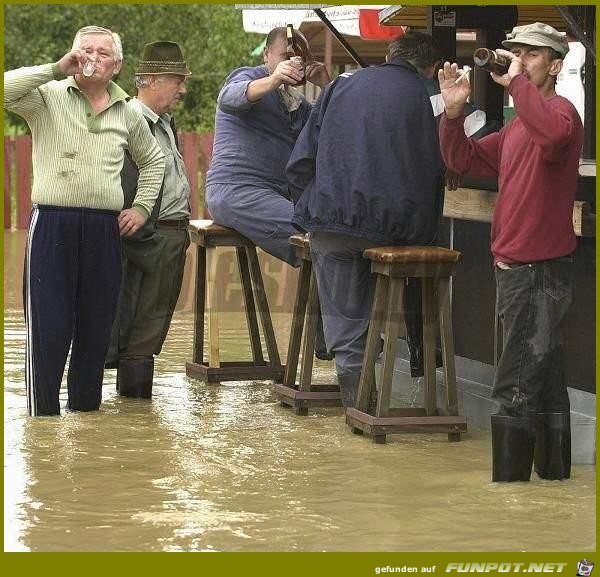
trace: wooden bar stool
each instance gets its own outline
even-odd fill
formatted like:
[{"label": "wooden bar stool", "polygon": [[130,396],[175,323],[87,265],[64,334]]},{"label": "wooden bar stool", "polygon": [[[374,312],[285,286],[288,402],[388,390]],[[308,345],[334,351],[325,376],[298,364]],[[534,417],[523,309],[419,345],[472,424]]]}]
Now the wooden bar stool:
[{"label": "wooden bar stool", "polygon": [[[193,361],[186,364],[186,375],[205,382],[215,382],[239,380],[263,380],[272,379],[281,382],[285,370],[281,364],[255,244],[232,229],[215,224],[210,220],[192,220],[189,226],[191,241],[197,245],[197,265],[196,288],[194,311],[195,317],[193,355]],[[252,353],[252,361],[220,361],[219,335],[217,263],[217,247],[234,247],[236,252]],[[204,362],[204,311],[208,312],[208,362]],[[261,323],[269,361],[264,360],[257,318],[257,312]]]},{"label": "wooden bar stool", "polygon": [[[297,256],[301,259],[295,303],[294,308],[283,384],[275,384],[274,389],[280,399],[281,405],[293,407],[298,415],[308,415],[308,407],[341,406],[341,397],[338,384],[329,385],[312,383],[312,375],[319,310],[319,301],[317,283],[313,271],[308,237],[303,235],[290,236],[289,243],[295,247]],[[295,384],[303,332],[305,333],[299,384]]]},{"label": "wooden bar stool", "polygon": [[[458,252],[440,247],[385,247],[365,250],[364,257],[372,261],[371,269],[377,276],[375,293],[356,405],[346,411],[346,421],[356,434],[369,433],[376,443],[385,443],[386,434],[408,432],[447,432],[449,441],[460,441],[460,434],[467,431],[466,418],[458,415],[458,408],[449,287],[449,281],[462,255]],[[403,288],[407,277],[421,279],[423,287],[422,291],[425,388],[425,407],[390,409],[391,388],[397,341],[403,317]],[[438,321],[440,327],[446,394],[445,409],[438,408],[436,389],[435,336]],[[375,408],[369,408],[369,400],[375,388],[374,369],[379,350],[382,326],[385,334],[385,340],[380,384]]]}]

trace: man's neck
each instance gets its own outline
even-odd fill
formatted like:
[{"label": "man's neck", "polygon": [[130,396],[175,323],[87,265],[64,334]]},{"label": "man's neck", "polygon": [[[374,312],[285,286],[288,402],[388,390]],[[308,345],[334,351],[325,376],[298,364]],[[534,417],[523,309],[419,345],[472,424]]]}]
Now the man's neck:
[{"label": "man's neck", "polygon": [[554,97],[557,95],[555,89],[555,84],[553,83],[550,85],[544,84],[543,86],[539,87],[538,91],[539,91],[541,96],[546,100]]},{"label": "man's neck", "polygon": [[108,84],[105,85],[94,82],[87,82],[76,77],[75,80],[81,91],[91,100],[97,100],[105,97],[108,91]]},{"label": "man's neck", "polygon": [[138,91],[137,99],[156,114],[159,118],[165,111],[160,111],[156,105],[153,101],[148,95]]}]

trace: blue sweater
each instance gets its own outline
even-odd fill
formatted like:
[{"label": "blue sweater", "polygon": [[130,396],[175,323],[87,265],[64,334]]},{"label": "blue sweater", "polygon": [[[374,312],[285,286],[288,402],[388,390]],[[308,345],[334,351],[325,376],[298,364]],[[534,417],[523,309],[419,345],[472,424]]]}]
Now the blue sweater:
[{"label": "blue sweater", "polygon": [[343,233],[377,242],[404,245],[430,244],[435,238],[443,204],[443,164],[439,148],[436,124],[428,95],[421,78],[413,66],[401,60],[395,60],[384,65],[363,69],[351,74],[343,74],[325,88],[316,103],[310,117],[297,142],[287,168],[290,192],[295,204],[294,223],[300,230]]},{"label": "blue sweater", "polygon": [[273,91],[256,102],[249,102],[246,97],[247,86],[251,81],[266,77],[270,74],[265,66],[239,68],[230,74],[219,94],[215,122],[215,136],[212,159],[207,176],[207,185],[216,184],[250,184],[272,189],[281,194],[287,195],[285,167],[297,138],[302,128],[310,115],[311,105],[304,100],[299,109],[293,112],[288,112],[280,98],[278,91]]}]

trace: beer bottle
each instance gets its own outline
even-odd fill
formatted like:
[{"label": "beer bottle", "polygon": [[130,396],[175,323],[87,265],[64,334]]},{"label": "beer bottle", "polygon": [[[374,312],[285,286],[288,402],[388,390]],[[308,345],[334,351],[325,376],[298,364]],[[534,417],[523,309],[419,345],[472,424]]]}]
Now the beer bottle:
[{"label": "beer bottle", "polygon": [[506,74],[510,65],[510,60],[503,56],[499,55],[493,50],[486,48],[478,48],[473,55],[473,59],[475,64],[486,71],[493,72],[498,75],[502,75]]},{"label": "beer bottle", "polygon": [[[304,75],[304,64],[303,53],[297,41],[293,26],[292,24],[287,24],[286,28],[287,46],[287,50],[286,50],[288,59],[297,64],[301,65],[302,74]],[[301,80],[294,85],[298,86],[304,85],[306,81],[304,76]]]}]

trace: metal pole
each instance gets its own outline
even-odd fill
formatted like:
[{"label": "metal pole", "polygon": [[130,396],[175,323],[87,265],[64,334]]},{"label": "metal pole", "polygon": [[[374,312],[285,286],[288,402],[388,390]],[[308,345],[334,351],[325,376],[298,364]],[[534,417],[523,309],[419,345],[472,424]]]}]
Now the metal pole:
[{"label": "metal pole", "polygon": [[366,63],[362,59],[356,52],[352,47],[329,20],[326,16],[321,9],[314,9],[314,11],[321,20],[336,38],[356,63],[363,68],[367,67]]}]

